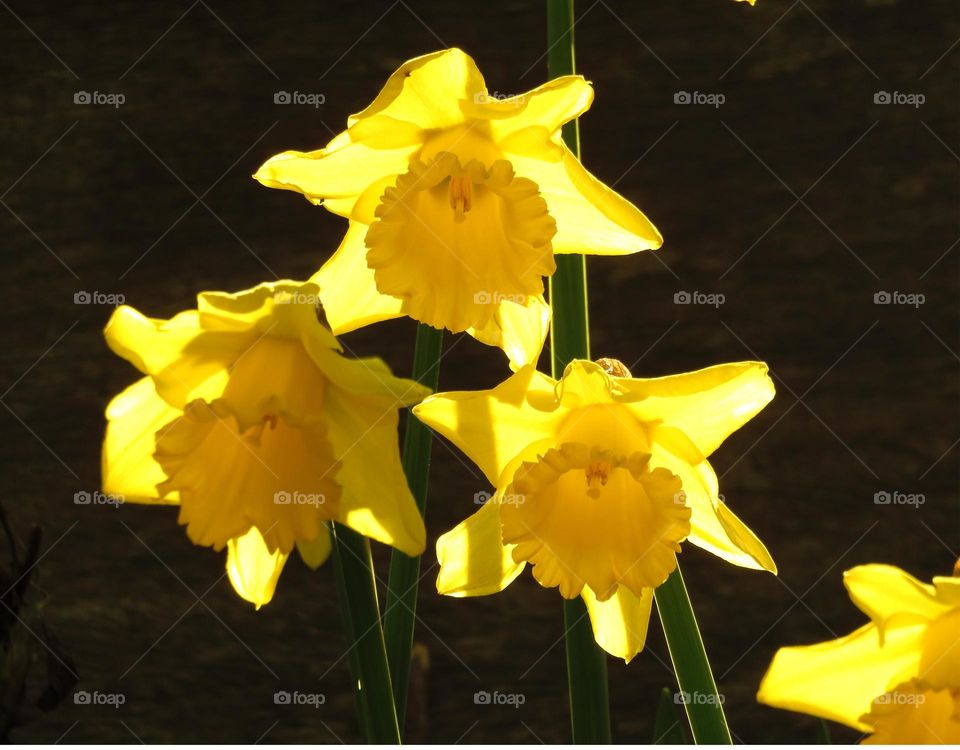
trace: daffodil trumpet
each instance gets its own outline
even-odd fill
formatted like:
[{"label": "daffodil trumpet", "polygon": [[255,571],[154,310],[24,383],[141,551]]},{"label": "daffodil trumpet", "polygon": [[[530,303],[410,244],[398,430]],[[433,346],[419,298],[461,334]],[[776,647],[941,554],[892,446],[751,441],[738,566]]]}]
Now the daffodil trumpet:
[{"label": "daffodil trumpet", "polygon": [[544,301],[544,279],[555,273],[555,256],[571,254],[621,255],[660,247],[661,235],[639,209],[588,172],[561,138],[561,127],[586,111],[594,100],[591,84],[578,75],[562,75],[528,92],[506,97],[490,92],[475,62],[460,49],[446,49],[409,60],[392,74],[369,107],[347,119],[347,128],[320,150],[283,152],[266,161],[253,176],[265,186],[297,192],[350,221],[342,244],[316,275],[328,320],[337,334],[389,318],[408,316],[435,327],[467,333],[484,343],[502,348],[514,368],[538,360],[550,324],[550,309]]},{"label": "daffodil trumpet", "polygon": [[932,583],[924,583],[895,566],[869,563],[844,572],[843,583],[852,601],[871,621],[842,638],[812,645],[788,647],[778,650],[758,690],[757,701],[771,706],[809,714],[841,723],[868,735],[864,744],[960,744],[960,579],[955,575],[934,577]]}]

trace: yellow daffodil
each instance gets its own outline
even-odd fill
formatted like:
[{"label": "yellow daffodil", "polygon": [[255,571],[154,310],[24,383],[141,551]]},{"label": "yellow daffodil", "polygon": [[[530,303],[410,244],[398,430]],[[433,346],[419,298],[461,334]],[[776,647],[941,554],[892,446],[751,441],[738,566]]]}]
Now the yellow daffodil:
[{"label": "yellow daffodil", "polygon": [[845,637],[809,646],[780,648],[761,684],[757,698],[761,703],[830,719],[871,734],[865,743],[888,744],[960,744],[960,577],[935,577],[932,584],[925,584],[896,567],[879,564],[862,565],[844,573],[844,584],[853,603],[872,621]]},{"label": "yellow daffodil", "polygon": [[768,403],[775,391],[764,364],[752,362],[722,365],[686,374],[650,379],[611,376],[597,363],[574,361],[558,382],[527,365],[491,391],[437,393],[413,409],[418,418],[455,443],[478,465],[496,490],[495,496],[468,519],[438,539],[439,592],[454,596],[478,596],[502,591],[530,562],[534,576],[544,587],[557,587],[565,598],[582,596],[589,610],[597,642],[610,653],[629,661],[644,645],[654,589],[674,570],[680,543],[686,539],[735,564],[775,572],[775,565],[763,544],[718,497],[717,478],[705,457]]},{"label": "yellow daffodil", "polygon": [[104,332],[111,349],[146,375],[111,401],[103,453],[103,490],[132,502],[179,505],[179,519],[193,543],[228,551],[227,572],[238,595],[259,606],[270,601],[284,563],[295,545],[311,568],[319,566],[331,551],[325,522],[336,521],[414,556],[425,546],[425,530],[401,468],[397,438],[398,408],[418,402],[428,392],[415,382],[394,377],[380,359],[346,359],[335,337],[317,320],[317,285],[280,281],[235,294],[208,292],[199,294],[197,307],[165,320],[147,318],[127,305],[116,309]]},{"label": "yellow daffodil", "polygon": [[503,348],[515,366],[536,360],[547,332],[550,312],[543,299],[543,279],[555,270],[554,253],[623,254],[660,247],[663,238],[635,206],[591,175],[561,141],[560,126],[586,112],[594,98],[591,85],[580,76],[564,76],[523,94],[505,97],[489,92],[473,60],[459,49],[448,49],[405,62],[391,77],[371,105],[348,119],[348,127],[322,149],[309,152],[287,151],[268,160],[254,176],[264,185],[301,192],[312,202],[350,219],[349,231],[339,249],[316,276],[332,331],[338,334],[380,320],[406,315],[433,326],[468,333],[486,343]]}]

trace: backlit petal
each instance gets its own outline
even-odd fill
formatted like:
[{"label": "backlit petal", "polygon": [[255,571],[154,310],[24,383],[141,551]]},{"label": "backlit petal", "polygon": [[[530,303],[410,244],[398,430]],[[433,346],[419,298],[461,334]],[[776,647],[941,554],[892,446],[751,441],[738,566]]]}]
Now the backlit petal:
[{"label": "backlit petal", "polygon": [[259,532],[254,528],[242,536],[229,540],[227,547],[228,551],[226,567],[229,579],[237,594],[247,601],[253,603],[258,609],[272,600],[279,577],[288,555],[278,550],[271,552],[268,548]]},{"label": "backlit petal", "polygon": [[581,595],[587,607],[591,621],[596,642],[607,652],[629,663],[635,655],[644,648],[654,596],[654,589],[645,589],[640,597],[621,585],[614,595],[601,603],[588,587],[584,588]]},{"label": "backlit petal", "polygon": [[844,573],[843,581],[853,603],[870,618],[878,628],[882,640],[888,622],[892,621],[898,624],[913,623],[924,623],[949,611],[949,606],[937,600],[935,588],[919,581],[902,570],[891,565],[871,564],[856,567]]},{"label": "backlit petal", "polygon": [[524,305],[511,301],[502,301],[487,326],[482,329],[471,328],[466,332],[483,343],[501,348],[508,357],[510,369],[515,372],[528,363],[536,366],[548,334],[551,317],[551,308],[541,296],[530,296]]}]

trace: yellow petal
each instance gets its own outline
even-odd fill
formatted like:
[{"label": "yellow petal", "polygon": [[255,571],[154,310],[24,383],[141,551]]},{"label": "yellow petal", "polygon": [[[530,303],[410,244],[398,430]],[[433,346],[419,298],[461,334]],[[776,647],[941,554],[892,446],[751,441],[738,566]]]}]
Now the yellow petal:
[{"label": "yellow petal", "polygon": [[248,343],[232,336],[202,331],[196,311],[183,312],[169,320],[147,318],[131,307],[121,306],[114,311],[104,331],[107,343],[114,352],[127,360],[143,373],[154,377],[158,394],[171,404],[182,408],[187,402],[196,398],[214,399],[220,396],[228,378],[228,368]]},{"label": "yellow petal", "polygon": [[468,100],[461,108],[470,117],[489,121],[493,139],[499,142],[526,128],[532,128],[543,134],[551,135],[567,122],[581,115],[588,110],[593,100],[593,87],[583,77],[576,75],[558,77],[526,93],[510,97],[498,98],[490,96]]},{"label": "yellow petal", "polygon": [[486,493],[475,496],[481,501],[486,501],[482,507],[452,530],[444,534],[437,540],[436,553],[440,568],[437,580],[438,593],[455,597],[478,596],[496,593],[507,587],[523,570],[525,563],[516,563],[511,555],[513,545],[503,545],[499,509],[500,492],[492,499],[487,499]]},{"label": "yellow petal", "polygon": [[957,689],[960,685],[960,618],[960,608],[955,608],[937,617],[929,623],[924,634],[919,676],[926,684],[935,689]]},{"label": "yellow petal", "polygon": [[551,308],[541,296],[530,296],[523,305],[510,301],[502,301],[487,326],[482,329],[470,328],[467,333],[482,343],[501,348],[509,359],[510,369],[515,372],[525,365],[530,364],[536,367],[548,334],[551,317]]},{"label": "yellow petal", "polygon": [[777,567],[766,547],[759,539],[719,497],[719,490],[716,475],[707,460],[693,466],[684,459],[670,452],[657,442],[652,445],[650,467],[664,467],[680,477],[687,500],[692,510],[691,529],[688,541],[718,556],[732,564],[747,568],[777,573]]},{"label": "yellow petal", "polygon": [[422,517],[414,501],[401,465],[398,441],[398,401],[389,398],[364,396],[346,392],[338,387],[330,387],[326,396],[329,436],[341,466],[337,479],[343,489],[338,520],[364,535],[394,547],[411,556],[421,554],[425,547],[426,535]]},{"label": "yellow petal", "polygon": [[919,581],[900,569],[890,565],[873,564],[859,566],[845,572],[843,580],[852,602],[874,622],[883,639],[888,622],[895,620],[896,624],[925,623],[948,611],[950,606],[938,601],[934,587]]},{"label": "yellow petal", "polygon": [[919,681],[914,680],[876,698],[871,713],[862,720],[873,728],[873,732],[862,744],[907,745],[927,744],[956,745],[960,742],[960,696],[957,691],[948,689],[936,691],[928,689]]},{"label": "yellow petal", "polygon": [[325,528],[321,532],[314,540],[306,541],[299,541],[295,544],[303,562],[313,570],[317,570],[329,557],[331,550],[331,540],[329,532]]},{"label": "yellow petal", "polygon": [[643,649],[648,629],[654,593],[653,589],[645,589],[640,597],[621,585],[615,594],[604,602],[599,601],[589,587],[584,587],[581,595],[587,607],[591,621],[596,642],[607,652],[629,663],[635,655]]},{"label": "yellow petal", "polygon": [[557,425],[562,416],[556,412],[555,381],[530,366],[525,366],[492,390],[448,392],[429,397],[413,409],[419,419],[451,441],[474,461],[494,486],[498,486],[501,473],[507,465],[533,443],[553,437]]},{"label": "yellow petal", "polygon": [[154,457],[156,433],[181,415],[181,410],[172,406],[158,396],[151,377],[144,377],[112,399],[106,410],[107,427],[102,454],[102,471],[103,491],[108,494],[122,496],[125,502],[175,504],[179,501],[176,492],[161,497],[156,485],[166,481],[166,476]]},{"label": "yellow petal", "polygon": [[557,222],[557,232],[553,240],[554,253],[578,253],[600,255],[621,255],[660,247],[663,241],[659,232],[639,209],[588,172],[564,146],[560,158],[555,160],[516,153],[507,153],[518,175],[536,182],[550,212]]},{"label": "yellow petal", "polygon": [[[378,122],[369,122],[346,131],[346,138],[339,137],[325,148],[311,152],[287,151],[273,156],[259,168],[253,177],[267,187],[289,190],[301,193],[314,204],[322,204],[334,213],[347,217],[353,215],[358,202],[385,177],[393,177],[406,171],[410,159],[421,146],[422,137],[419,128],[385,118],[372,118]],[[387,135],[397,140],[385,141]]]},{"label": "yellow petal", "polygon": [[228,576],[237,594],[245,600],[254,604],[258,609],[272,600],[280,574],[288,556],[278,550],[270,552],[259,532],[254,528],[242,536],[230,540],[228,544],[227,569]]},{"label": "yellow petal", "polygon": [[843,723],[861,731],[867,731],[871,728],[860,719],[870,711],[873,699],[916,674],[919,663],[919,645],[923,630],[922,626],[901,627],[888,631],[885,643],[881,649],[877,628],[871,623],[842,638],[810,646],[782,648],[777,652],[756,696],[759,702],[776,707],[810,714]]},{"label": "yellow petal", "polygon": [[472,59],[459,49],[451,48],[415,58],[404,63],[390,77],[374,101],[364,110],[350,117],[348,123],[352,126],[364,119],[378,114],[414,124],[423,129],[438,129],[456,126],[465,120],[460,107],[461,100],[474,101],[477,95],[483,96],[486,92],[483,78]]},{"label": "yellow petal", "polygon": [[373,269],[369,268],[366,261],[367,248],[364,241],[368,226],[357,222],[351,222],[341,244],[334,254],[311,279],[320,286],[320,296],[326,318],[334,334],[339,335],[370,324],[402,316],[402,299],[382,294],[377,289]]},{"label": "yellow petal", "polygon": [[940,576],[934,577],[933,582],[938,599],[945,604],[949,606],[960,606],[960,577],[954,576]]},{"label": "yellow petal", "polygon": [[695,444],[704,457],[708,456],[731,434],[752,418],[773,398],[775,390],[766,364],[761,362],[741,362],[720,365],[688,373],[649,379],[615,379],[616,383],[626,391],[633,402],[630,406],[639,419],[679,429]]}]

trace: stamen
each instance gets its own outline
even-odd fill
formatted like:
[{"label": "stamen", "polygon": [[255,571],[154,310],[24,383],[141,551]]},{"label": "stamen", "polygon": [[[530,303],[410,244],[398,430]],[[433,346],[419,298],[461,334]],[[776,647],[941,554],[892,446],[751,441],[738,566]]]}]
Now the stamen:
[{"label": "stamen", "polygon": [[263,422],[271,428],[269,429],[275,429],[277,425],[278,421],[277,415],[268,413],[263,418]]},{"label": "stamen", "polygon": [[465,214],[470,211],[472,204],[472,183],[469,176],[465,174],[451,176],[449,186],[450,206],[454,209],[456,222],[463,221]]},{"label": "stamen", "polygon": [[600,488],[606,485],[609,478],[609,474],[613,467],[609,461],[604,460],[592,461],[586,468],[585,472],[588,486],[587,495],[598,500],[600,493]]}]

